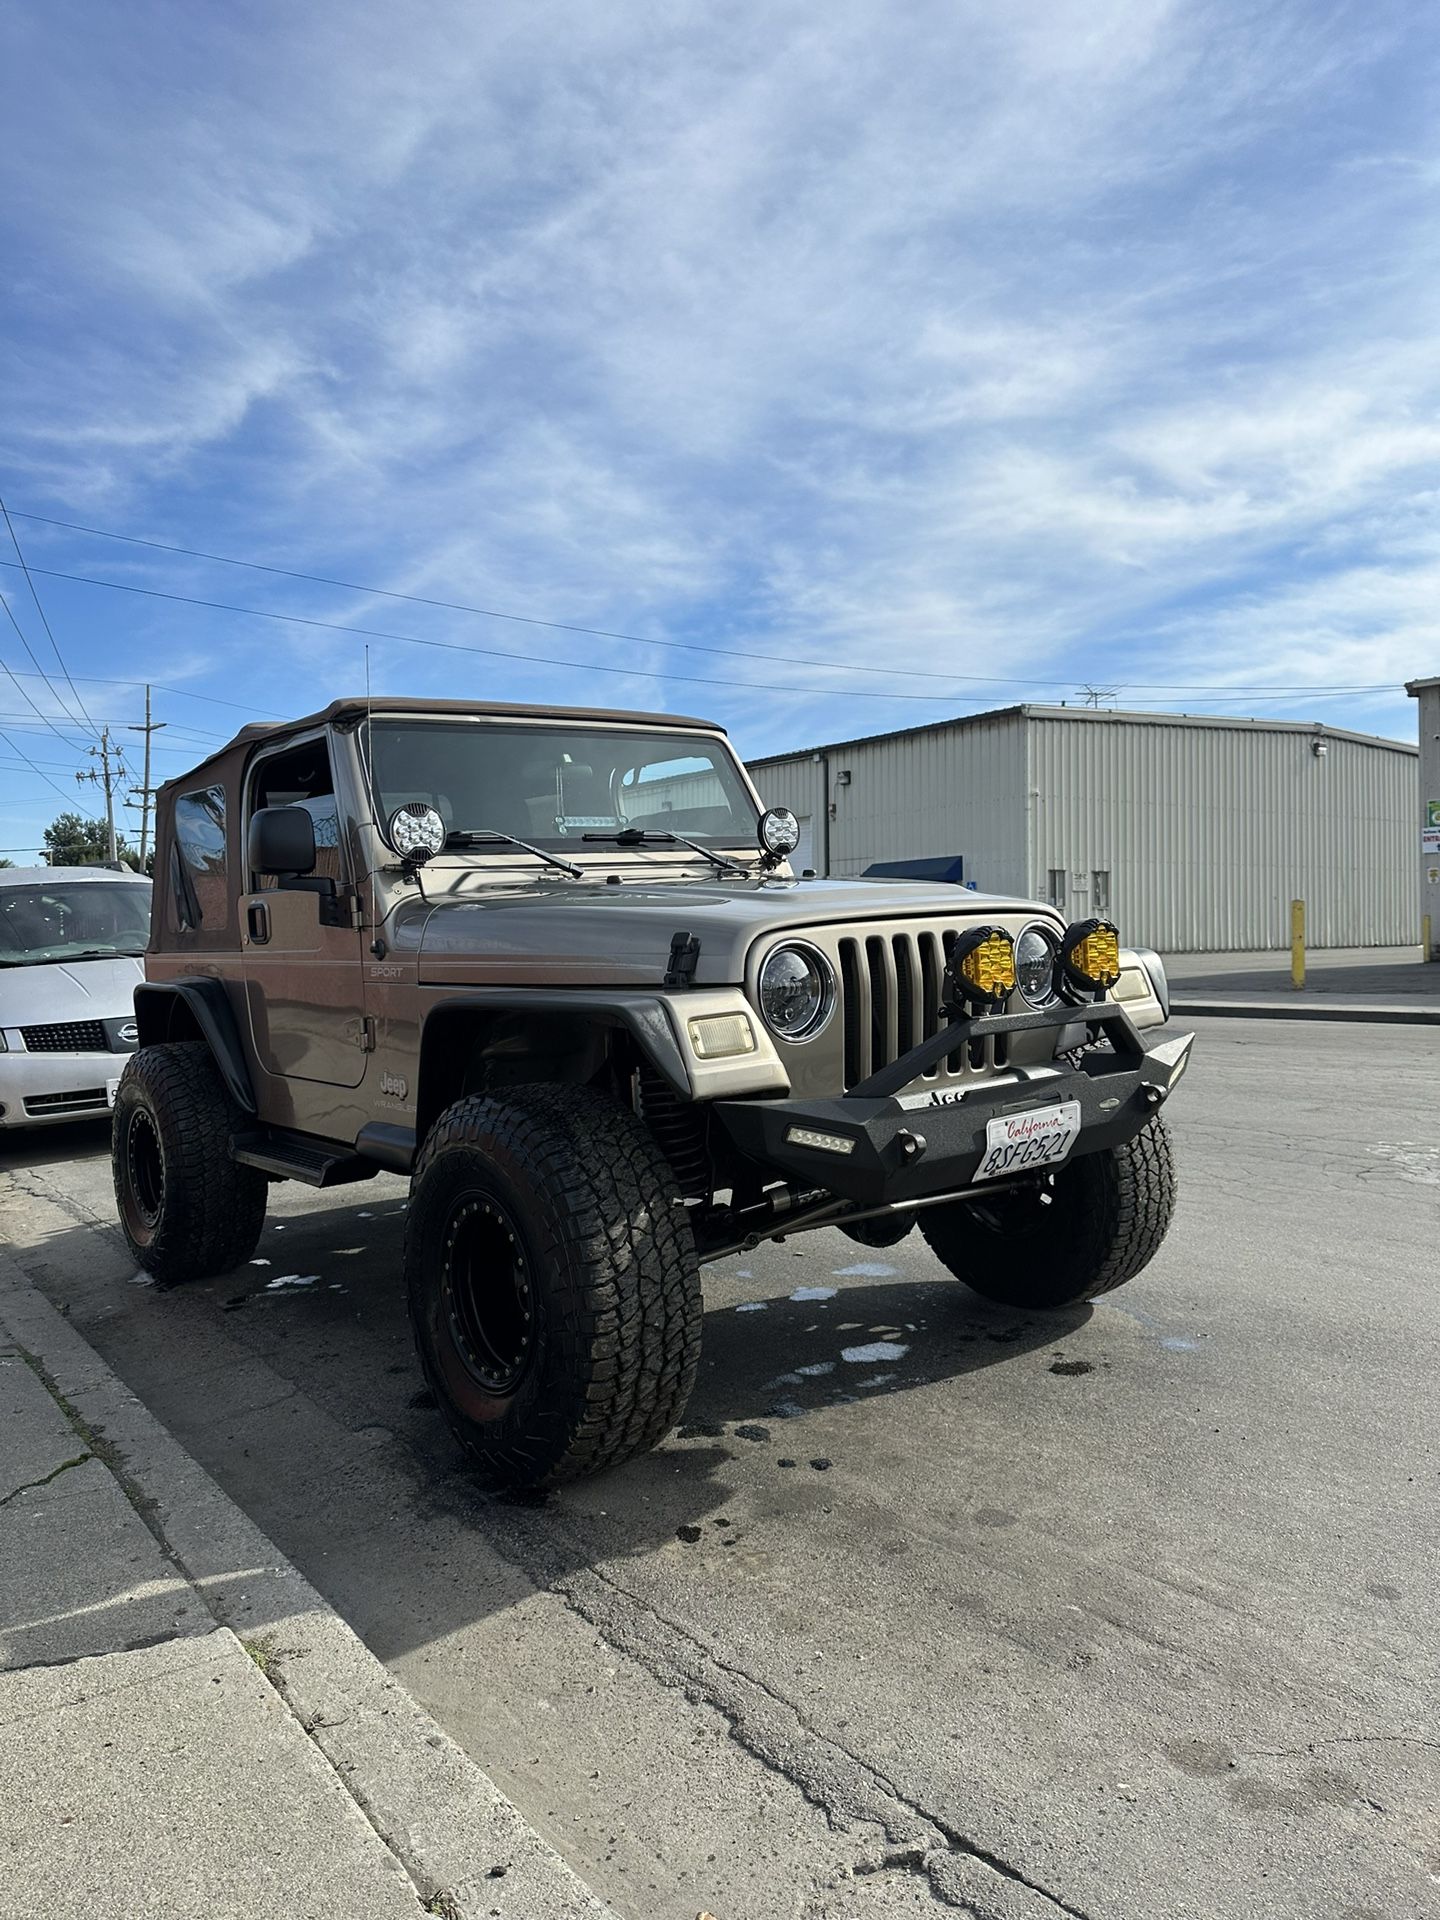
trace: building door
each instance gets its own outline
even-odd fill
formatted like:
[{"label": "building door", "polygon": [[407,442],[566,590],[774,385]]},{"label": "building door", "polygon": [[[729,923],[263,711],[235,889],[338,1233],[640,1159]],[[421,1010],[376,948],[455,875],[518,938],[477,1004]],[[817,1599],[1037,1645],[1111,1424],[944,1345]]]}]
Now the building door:
[{"label": "building door", "polygon": [[256,1059],[265,1072],[278,1076],[353,1088],[361,1082],[366,1066],[361,937],[348,903],[353,900],[326,738],[321,734],[259,762],[251,778],[245,821],[262,806],[303,806],[314,822],[317,857],[314,873],[294,883],[252,873],[240,907],[246,999]]},{"label": "building door", "polygon": [[1067,911],[1068,890],[1067,885],[1067,870],[1062,868],[1048,870],[1048,888],[1047,895],[1048,903],[1063,914]]}]

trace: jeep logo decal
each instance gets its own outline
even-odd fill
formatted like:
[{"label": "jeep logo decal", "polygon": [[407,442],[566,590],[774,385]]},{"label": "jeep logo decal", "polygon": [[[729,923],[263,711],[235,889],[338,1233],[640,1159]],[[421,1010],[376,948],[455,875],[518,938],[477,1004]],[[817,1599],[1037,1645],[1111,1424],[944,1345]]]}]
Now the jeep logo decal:
[{"label": "jeep logo decal", "polygon": [[386,1072],[381,1075],[379,1084],[381,1093],[388,1096],[394,1096],[403,1099],[408,1091],[408,1082],[402,1077]]}]

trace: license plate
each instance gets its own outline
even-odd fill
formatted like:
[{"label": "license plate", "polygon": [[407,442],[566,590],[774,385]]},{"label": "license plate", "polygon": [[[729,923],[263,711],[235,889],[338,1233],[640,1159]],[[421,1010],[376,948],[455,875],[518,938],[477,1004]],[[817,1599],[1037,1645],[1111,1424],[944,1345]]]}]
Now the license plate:
[{"label": "license plate", "polygon": [[986,1149],[974,1178],[978,1181],[993,1179],[1064,1160],[1081,1128],[1081,1106],[1077,1100],[989,1120],[986,1131]]},{"label": "license plate", "polygon": [[120,1082],[118,1078],[107,1080],[106,1086],[107,1100],[107,1106],[114,1108]]}]

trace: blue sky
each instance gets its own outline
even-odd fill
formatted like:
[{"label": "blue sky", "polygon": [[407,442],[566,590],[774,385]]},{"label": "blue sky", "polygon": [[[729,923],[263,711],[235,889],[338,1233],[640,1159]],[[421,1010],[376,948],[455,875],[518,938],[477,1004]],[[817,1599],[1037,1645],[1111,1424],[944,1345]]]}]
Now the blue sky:
[{"label": "blue sky", "polygon": [[[376,690],[658,707],[717,716],[751,755],[1103,684],[1124,704],[1280,715],[1414,738],[1403,678],[1439,671],[1440,329],[1440,41],[1423,7],[1127,1],[698,6],[194,5],[17,0],[0,26],[6,105],[0,232],[0,483],[32,567],[516,656],[371,641]],[[128,723],[154,680],[167,777],[252,714],[301,712],[364,681],[357,637],[36,575],[48,622],[90,716]],[[0,776],[0,847],[26,847],[71,794],[86,744],[1,617]],[[639,645],[367,595],[65,531],[37,515],[397,591],[671,643]],[[0,567],[0,591],[73,710],[24,580]]]}]

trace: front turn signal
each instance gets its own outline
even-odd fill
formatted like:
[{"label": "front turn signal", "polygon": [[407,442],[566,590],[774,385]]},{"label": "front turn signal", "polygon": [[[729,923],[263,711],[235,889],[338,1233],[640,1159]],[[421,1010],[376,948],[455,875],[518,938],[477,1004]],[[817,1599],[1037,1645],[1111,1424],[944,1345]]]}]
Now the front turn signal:
[{"label": "front turn signal", "polygon": [[1060,960],[1063,973],[1073,985],[1089,993],[1109,992],[1118,982],[1121,975],[1119,933],[1114,924],[1102,919],[1087,919],[1068,928],[1061,944]]},{"label": "front turn signal", "polygon": [[1017,985],[1014,944],[1009,934],[996,927],[983,927],[957,936],[947,963],[947,1000],[950,1005],[962,1004],[979,1012],[1004,1005]]}]

